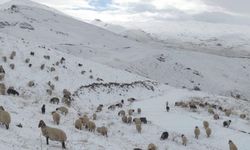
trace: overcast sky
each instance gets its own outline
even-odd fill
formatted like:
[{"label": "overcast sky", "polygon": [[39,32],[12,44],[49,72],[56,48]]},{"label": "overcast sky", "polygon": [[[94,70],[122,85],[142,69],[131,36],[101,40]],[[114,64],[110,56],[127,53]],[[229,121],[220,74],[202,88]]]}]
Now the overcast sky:
[{"label": "overcast sky", "polygon": [[[33,1],[48,5],[72,16],[86,20],[93,20],[96,18],[100,19],[106,22],[114,22],[141,21],[156,20],[175,19],[179,19],[186,20],[192,19],[200,21],[217,22],[227,22],[225,23],[237,22],[250,24],[250,10],[249,8],[250,4],[250,0],[33,0]],[[7,0],[0,0],[5,1]]]}]

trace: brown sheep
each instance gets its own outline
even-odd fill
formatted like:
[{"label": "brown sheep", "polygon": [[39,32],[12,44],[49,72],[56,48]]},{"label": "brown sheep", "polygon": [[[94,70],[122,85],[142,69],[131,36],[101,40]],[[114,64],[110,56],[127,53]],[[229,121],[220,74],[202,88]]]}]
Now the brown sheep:
[{"label": "brown sheep", "polygon": [[225,115],[229,117],[232,113],[233,112],[229,109],[226,109],[225,111]]},{"label": "brown sheep", "polygon": [[123,122],[126,123],[127,123],[128,119],[127,116],[123,116],[122,119]]},{"label": "brown sheep", "polygon": [[214,112],[213,108],[209,107],[211,108],[208,108],[208,113],[213,114],[214,114]]},{"label": "brown sheep", "polygon": [[197,140],[200,134],[200,128],[199,130],[198,126],[196,126],[194,131],[195,137]]},{"label": "brown sheep", "polygon": [[238,149],[234,143],[233,143],[230,139],[228,143],[229,145],[229,149],[232,150],[238,150]]},{"label": "brown sheep", "polygon": [[53,141],[58,141],[62,143],[62,148],[66,149],[65,142],[67,139],[67,137],[64,131],[60,130],[62,129],[53,128],[46,126],[45,122],[42,120],[40,120],[38,127],[41,128],[42,134],[42,135],[46,137],[47,146],[49,143],[49,139]]},{"label": "brown sheep", "polygon": [[54,111],[52,113],[53,120],[58,126],[60,122],[60,115]]},{"label": "brown sheep", "polygon": [[212,130],[208,127],[204,129],[206,129],[207,138],[208,136],[209,138],[212,132]]},{"label": "brown sheep", "polygon": [[142,129],[141,124],[136,124],[136,131],[137,129],[138,133],[142,133],[141,132]]},{"label": "brown sheep", "polygon": [[95,132],[96,126],[94,122],[91,121],[87,122],[87,123],[85,127],[87,129],[91,132]]},{"label": "brown sheep", "polygon": [[56,109],[57,112],[59,110],[62,114],[67,115],[68,113],[68,109],[66,107],[62,106],[57,108]]},{"label": "brown sheep", "polygon": [[205,129],[209,127],[209,123],[207,121],[203,121],[203,125]]},{"label": "brown sheep", "polygon": [[75,128],[81,130],[82,130],[82,125],[83,127],[82,120],[80,118],[76,120],[75,123]]},{"label": "brown sheep", "polygon": [[131,124],[132,122],[132,117],[130,116],[128,116],[127,121],[127,123]]},{"label": "brown sheep", "polygon": [[182,145],[186,146],[187,144],[187,137],[183,134],[181,135],[182,141]]},{"label": "brown sheep", "polygon": [[83,126],[87,126],[85,125],[89,122],[89,118],[87,116],[83,116],[83,117],[78,118],[81,119]]},{"label": "brown sheep", "polygon": [[152,143],[148,145],[148,149],[146,150],[157,150],[157,147]]},{"label": "brown sheep", "polygon": [[103,135],[104,136],[108,137],[108,133],[107,135],[108,131],[108,129],[106,127],[102,126],[103,127],[98,127],[97,130],[97,132]]},{"label": "brown sheep", "polygon": [[6,93],[6,87],[4,83],[0,83],[0,95],[5,95]]}]

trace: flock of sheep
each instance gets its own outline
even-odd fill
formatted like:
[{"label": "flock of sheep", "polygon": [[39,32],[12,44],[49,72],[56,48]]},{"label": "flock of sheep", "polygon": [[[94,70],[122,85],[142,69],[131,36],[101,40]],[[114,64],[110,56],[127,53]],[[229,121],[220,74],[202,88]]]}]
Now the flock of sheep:
[{"label": "flock of sheep", "polygon": [[[141,108],[137,108],[137,110],[131,109],[123,109],[125,101],[123,99],[118,103],[107,106],[108,110],[113,111],[118,107],[119,111],[117,115],[121,117],[121,121],[126,124],[133,124],[137,132],[140,133],[142,132],[142,123],[147,125],[148,121],[146,117],[132,117],[136,112],[139,116],[142,112]],[[108,127],[103,126],[97,127],[94,120],[97,120],[97,114],[102,112],[103,108],[107,107],[101,104],[96,108],[95,114],[94,112],[91,117],[87,116],[86,114],[76,119],[74,123],[74,127],[79,130],[85,129],[90,132],[97,132],[106,137],[108,137]],[[196,101],[186,102],[180,101],[182,102],[176,102],[175,105],[184,108],[189,108],[194,111],[199,107],[203,108],[207,108],[209,114],[213,114],[213,118],[218,121],[219,115],[213,110],[219,110],[225,112],[226,117],[232,115],[232,110],[228,109],[224,109],[220,106]],[[66,148],[65,143],[67,139],[66,133],[62,130],[57,128],[53,128],[46,125],[46,123],[41,119],[37,127],[41,128],[42,135],[46,138],[46,143],[49,144],[49,140],[54,141],[58,141],[62,143],[62,148]],[[60,124],[60,113],[66,116],[69,112],[68,107],[62,106],[57,108],[51,113],[53,121],[58,125]],[[0,123],[4,125],[8,130],[11,121],[11,117],[9,113],[5,110],[3,106],[0,106]],[[10,95],[15,95],[19,96],[19,92],[12,87],[8,87],[7,91],[4,83],[0,83],[0,95],[5,95],[5,92]],[[63,89],[63,95],[62,102],[69,107],[73,99],[70,91]],[[210,137],[212,133],[212,129],[209,127],[209,123],[204,120],[203,124],[207,137]],[[59,104],[61,100],[57,97],[52,97],[49,102],[52,104]],[[4,80],[5,72],[4,67],[0,66],[0,81]],[[187,146],[188,138],[183,134],[181,135],[182,145]],[[198,139],[201,131],[197,125],[194,130],[195,138]],[[54,89],[54,85],[50,82],[48,82],[50,89],[47,89],[48,95],[52,95],[52,90]],[[230,139],[228,143],[231,150],[237,150],[236,146]],[[169,133],[165,131],[162,134],[160,138],[162,140],[168,139]],[[148,146],[148,150],[156,150],[157,146],[151,142]],[[229,127],[232,120],[228,120],[223,122],[223,127]],[[133,98],[129,98],[127,103],[133,103],[137,99]],[[10,56],[10,60],[14,58],[17,52],[12,52]],[[45,114],[45,105],[43,105],[41,109],[41,113]],[[34,86],[34,81],[30,81],[27,86]],[[239,114],[242,119],[246,118],[246,114]],[[64,62],[65,58],[62,57],[58,64]],[[4,56],[2,61],[6,62],[8,58]],[[10,63],[10,68],[14,69],[15,65]],[[45,66],[43,63],[39,69],[43,70]],[[166,108],[168,112],[170,109],[167,102]],[[24,63],[29,63],[30,59],[26,59]],[[44,56],[45,59],[50,59],[50,56]],[[51,67],[50,71],[55,71],[55,68]],[[139,148],[134,148],[134,150],[142,150]],[[34,52],[31,52],[30,55],[34,56]],[[33,64],[29,64],[30,68]],[[58,76],[54,78],[58,80]]]}]

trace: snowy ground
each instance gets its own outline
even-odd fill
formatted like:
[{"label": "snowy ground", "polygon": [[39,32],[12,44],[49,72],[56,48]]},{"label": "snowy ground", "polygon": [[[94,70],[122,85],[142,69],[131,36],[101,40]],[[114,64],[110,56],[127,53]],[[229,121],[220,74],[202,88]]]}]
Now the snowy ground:
[{"label": "snowy ground", "polygon": [[[159,150],[185,150],[221,150],[228,149],[228,139],[233,140],[240,150],[248,150],[250,137],[249,103],[245,100],[219,96],[217,94],[226,95],[225,93],[236,88],[239,93],[247,97],[249,93],[249,61],[237,58],[230,58],[199,53],[175,51],[169,50],[165,52],[151,45],[145,45],[93,26],[58,14],[48,8],[31,3],[32,7],[20,6],[18,13],[3,8],[8,8],[15,1],[0,7],[2,7],[0,14],[1,19],[10,23],[1,23],[0,34],[0,57],[7,56],[7,63],[0,59],[0,64],[4,67],[6,74],[2,82],[8,87],[12,86],[20,92],[20,96],[14,96],[0,95],[0,103],[10,114],[12,119],[9,131],[0,125],[0,149],[27,150],[61,149],[61,143],[50,141],[50,145],[46,145],[46,141],[38,127],[39,120],[43,119],[47,125],[63,129],[68,137],[66,144],[67,149],[72,150],[84,149],[89,150],[130,150],[136,147],[146,149],[149,143],[155,143]],[[193,112],[186,108],[175,107],[174,102],[179,101],[188,101],[193,97],[198,97],[203,100],[233,110],[233,115],[227,118],[221,111],[217,110],[221,119],[216,121],[207,111],[207,108],[198,108],[197,112]],[[129,125],[122,123],[121,119],[117,114],[120,109],[112,110],[106,109],[109,105],[119,102],[122,98],[125,102],[124,110],[142,108],[142,115],[135,113],[132,117],[146,117],[151,123],[142,125],[142,133],[138,135],[134,124]],[[91,133],[85,130],[80,131],[74,128],[74,121],[78,118],[78,114],[87,114],[90,118],[99,104],[104,104],[104,110],[97,114],[96,126],[106,125],[109,129],[108,138],[101,136],[97,132]],[[75,93],[74,100],[67,116],[61,115],[61,122],[58,126],[54,124],[50,113],[63,104],[50,104],[49,101],[51,97],[56,96],[62,99],[62,92],[65,88]],[[206,138],[202,123],[205,120],[209,121],[213,133],[210,138]],[[192,87],[199,84],[201,89],[208,92],[199,92],[186,89],[177,89],[169,85]],[[199,126],[201,130],[200,140],[195,140],[193,132],[195,126]],[[160,136],[163,131],[167,131],[171,134],[167,141],[160,141]],[[34,30],[20,28],[20,22],[28,22],[33,26]],[[188,139],[187,147],[182,146],[180,140],[180,134],[185,134]],[[47,92],[49,80],[55,85],[55,89],[50,97]],[[222,128],[222,122],[229,119],[233,120],[230,128]],[[46,114],[42,115],[39,108],[46,103]],[[170,103],[171,112],[165,112],[165,106],[166,101]],[[125,100],[134,96],[138,100],[131,104]],[[16,56],[13,60],[9,59],[11,51],[16,51]],[[57,65],[56,64],[62,57],[66,58],[65,63]],[[88,85],[102,83],[107,86],[100,85],[88,89]],[[31,80],[35,82],[35,86],[29,88],[27,84]],[[238,118],[240,113],[246,113],[247,119]],[[18,4],[29,5],[29,1],[18,1]],[[25,62],[25,58],[30,58],[31,68]],[[12,63],[16,64],[14,71],[8,66]],[[50,55],[50,60],[45,59],[43,55]],[[45,64],[45,70],[40,69],[41,64]],[[20,122],[24,128],[16,127]],[[59,81],[54,80],[55,75],[59,77]],[[35,56],[30,55],[31,51],[35,52]],[[158,83],[154,80],[165,79]],[[55,71],[50,71],[51,67],[55,67]],[[189,83],[189,80],[194,80],[194,83]],[[161,84],[169,81],[168,85]],[[97,63],[101,62],[110,66]],[[177,137],[174,141],[172,137]]]}]

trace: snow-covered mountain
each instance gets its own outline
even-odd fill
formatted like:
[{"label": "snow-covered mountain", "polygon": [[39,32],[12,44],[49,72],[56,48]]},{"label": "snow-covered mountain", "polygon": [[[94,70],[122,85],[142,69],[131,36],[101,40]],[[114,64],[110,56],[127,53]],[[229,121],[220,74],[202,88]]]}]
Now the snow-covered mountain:
[{"label": "snow-covered mountain", "polygon": [[[237,145],[240,150],[248,150],[250,137],[249,116],[249,80],[250,64],[248,59],[232,58],[201,53],[166,48],[157,42],[148,44],[142,41],[138,41],[74,19],[47,7],[26,0],[24,1],[15,0],[1,6],[0,13],[0,65],[5,69],[5,76],[0,83],[5,84],[6,88],[12,87],[19,92],[20,96],[6,95],[0,95],[0,105],[11,114],[10,130],[6,130],[4,126],[0,126],[1,133],[0,138],[0,149],[26,150],[61,149],[61,143],[52,141],[47,146],[38,124],[41,119],[49,126],[63,129],[67,135],[66,147],[70,150],[113,150],[117,149],[128,150],[135,148],[147,149],[148,144],[153,143],[161,150],[165,149],[186,150],[222,150],[228,148],[228,140],[230,139]],[[99,104],[104,104],[103,110],[97,113],[97,120],[94,121],[97,127],[104,126],[108,127],[108,137],[101,136],[98,132],[91,133],[85,129],[80,131],[74,128],[74,121],[85,113],[92,119],[92,115]],[[134,123],[128,124],[122,122],[121,117],[117,115],[120,110],[138,109],[143,109],[141,114],[134,112],[131,118],[146,117],[149,122],[142,125],[142,133],[138,134]],[[63,98],[63,89],[69,90],[72,94],[71,106],[67,106],[62,102],[55,104],[48,103],[52,97]],[[55,125],[52,118],[51,112],[62,105],[69,109],[69,114],[61,116],[60,125]],[[209,121],[212,132],[212,136],[208,139],[202,124],[204,120]],[[188,104],[191,100],[197,107],[197,111],[186,107],[173,106],[180,101]],[[124,107],[113,110],[107,109],[110,105],[119,103],[123,98],[125,101]],[[216,107],[214,111],[220,115],[220,120],[214,120],[213,115],[208,113],[209,105]],[[199,126],[201,133],[199,140],[195,139],[193,131],[195,126]],[[160,141],[161,132],[169,131],[169,139]],[[181,134],[185,134],[188,139],[187,147],[181,144]],[[223,128],[223,121],[232,119],[231,127]],[[228,117],[219,107],[232,110],[232,114]],[[42,104],[46,104],[46,111],[44,115],[40,113]],[[165,106],[167,100],[171,111],[166,113]],[[127,101],[131,96],[137,100],[132,103]],[[9,59],[12,51],[16,52],[15,58]],[[245,114],[246,118],[241,119],[239,114]],[[183,90],[174,87],[187,87]],[[218,95],[225,95],[230,97],[216,96]],[[196,90],[189,90],[196,86]]]}]

